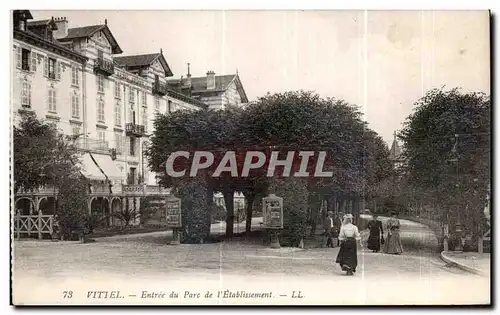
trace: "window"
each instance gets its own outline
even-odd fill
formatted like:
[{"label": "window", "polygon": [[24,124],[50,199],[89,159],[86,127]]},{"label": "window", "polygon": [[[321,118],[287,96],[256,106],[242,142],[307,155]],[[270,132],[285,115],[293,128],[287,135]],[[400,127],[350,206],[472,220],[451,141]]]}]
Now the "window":
[{"label": "window", "polygon": [[28,82],[23,82],[22,87],[21,104],[24,106],[31,106],[31,84]]},{"label": "window", "polygon": [[160,111],[160,99],[159,97],[155,97],[155,110]]},{"label": "window", "polygon": [[147,105],[147,94],[144,90],[142,93],[142,103],[143,105]]},{"label": "window", "polygon": [[168,113],[171,113],[172,111],[172,101],[170,100],[168,100]]},{"label": "window", "polygon": [[56,91],[53,89],[49,89],[48,92],[48,110],[51,112],[57,112],[56,95]]},{"label": "window", "polygon": [[56,60],[52,58],[48,58],[48,77],[52,79],[56,79]]},{"label": "window", "polygon": [[129,90],[129,102],[131,103],[135,103],[135,97],[134,90],[135,89],[131,88]]},{"label": "window", "polygon": [[105,122],[104,105],[104,101],[103,99],[99,99],[98,101],[97,112],[97,120],[100,122]]},{"label": "window", "polygon": [[135,147],[136,139],[134,137],[130,137],[130,156],[135,156]]},{"label": "window", "polygon": [[21,62],[21,66],[22,70],[26,70],[29,71],[30,69],[30,51],[27,49],[22,48]]},{"label": "window", "polygon": [[124,139],[123,135],[120,132],[116,132],[115,135],[116,147],[116,151],[117,155],[122,155],[124,152],[123,148],[124,144],[123,139]]},{"label": "window", "polygon": [[115,82],[115,98],[121,99],[121,93],[120,86],[119,82]]},{"label": "window", "polygon": [[115,125],[120,126],[121,126],[121,105],[120,100],[116,100],[114,114],[115,112]]},{"label": "window", "polygon": [[77,86],[79,86],[79,71],[77,67],[76,66],[72,66],[72,85]]},{"label": "window", "polygon": [[104,93],[104,76],[102,75],[97,75],[97,91],[100,93]]},{"label": "window", "polygon": [[105,130],[101,130],[99,129],[97,130],[98,140],[98,146],[101,148],[107,148],[108,146],[107,142],[106,141],[106,134]]},{"label": "window", "polygon": [[135,124],[135,110],[133,104],[130,108],[129,115],[129,122]]},{"label": "window", "polygon": [[142,111],[142,125],[143,125],[145,130],[147,130],[148,121],[147,112],[147,108],[144,108],[143,106]]},{"label": "window", "polygon": [[71,97],[71,101],[72,117],[77,118],[81,117],[80,116],[79,97],[80,96],[76,93],[73,93]]}]

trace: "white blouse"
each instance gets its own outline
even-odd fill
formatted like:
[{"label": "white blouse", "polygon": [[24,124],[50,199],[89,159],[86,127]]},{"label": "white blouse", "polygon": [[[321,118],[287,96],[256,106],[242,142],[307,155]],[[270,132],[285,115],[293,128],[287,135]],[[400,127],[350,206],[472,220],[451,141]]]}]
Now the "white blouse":
[{"label": "white blouse", "polygon": [[349,237],[353,237],[357,240],[360,240],[361,238],[360,234],[357,227],[354,225],[350,223],[343,225],[342,224],[339,235],[339,240],[344,240]]}]

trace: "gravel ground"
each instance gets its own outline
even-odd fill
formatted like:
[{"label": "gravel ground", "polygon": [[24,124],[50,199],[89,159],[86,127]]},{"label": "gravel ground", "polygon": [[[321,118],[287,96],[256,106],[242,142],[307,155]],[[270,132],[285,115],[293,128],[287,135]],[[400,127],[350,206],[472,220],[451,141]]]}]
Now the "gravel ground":
[{"label": "gravel ground", "polygon": [[[303,250],[290,248],[272,249],[238,239],[228,242],[194,245],[166,246],[166,232],[158,232],[143,235],[123,236],[100,238],[94,243],[82,244],[75,242],[25,241],[14,241],[13,288],[15,303],[37,303],[118,304],[123,303],[158,304],[295,304],[413,304],[490,304],[490,279],[469,274],[455,268],[447,267],[434,252],[411,246],[403,255],[388,255],[360,249],[358,253],[358,272],[352,277],[346,276],[333,262],[339,249],[320,248]],[[409,221],[402,223],[402,237],[404,242],[434,242],[432,233],[424,226]],[[273,291],[270,299],[257,298],[227,299],[203,296],[207,290],[214,292],[226,290],[254,292]],[[119,290],[127,296],[123,299],[87,299],[88,291],[99,290]],[[155,299],[141,298],[143,290],[168,293],[175,289],[179,295],[178,299]],[[72,290],[75,295],[70,299],[63,299],[62,291]],[[183,291],[202,294],[197,298],[191,297]],[[303,298],[293,298],[300,291]]]}]

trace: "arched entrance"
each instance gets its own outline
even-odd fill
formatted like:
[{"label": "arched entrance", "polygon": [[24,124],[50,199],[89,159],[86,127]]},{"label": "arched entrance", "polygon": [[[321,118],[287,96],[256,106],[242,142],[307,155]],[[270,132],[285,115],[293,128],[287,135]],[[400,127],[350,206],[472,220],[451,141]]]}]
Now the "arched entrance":
[{"label": "arched entrance", "polygon": [[15,211],[16,215],[18,213],[22,215],[27,215],[34,214],[35,210],[35,204],[33,200],[29,197],[19,197],[15,202]]},{"label": "arched entrance", "polygon": [[56,210],[56,198],[54,197],[44,197],[39,200],[39,208],[38,208],[44,215],[55,214]]}]

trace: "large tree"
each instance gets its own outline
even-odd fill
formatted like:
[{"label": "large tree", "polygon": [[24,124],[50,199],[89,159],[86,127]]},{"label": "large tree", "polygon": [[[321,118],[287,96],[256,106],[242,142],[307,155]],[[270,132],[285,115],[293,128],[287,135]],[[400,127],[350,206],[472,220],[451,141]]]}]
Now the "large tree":
[{"label": "large tree", "polygon": [[490,100],[487,95],[480,93],[464,93],[457,89],[448,90],[436,89],[429,92],[415,104],[415,110],[408,118],[403,129],[400,134],[400,138],[404,141],[405,170],[409,183],[417,188],[422,193],[427,194],[427,200],[432,201],[434,208],[440,211],[437,216],[453,224],[459,219],[469,233],[477,234],[486,200],[487,193],[490,182]]},{"label": "large tree", "polygon": [[71,140],[57,130],[55,126],[37,118],[34,113],[25,111],[21,113],[19,124],[14,126],[13,145],[14,152],[13,156],[14,172],[14,188],[16,192],[20,189],[27,191],[32,191],[44,186],[57,186],[61,179],[71,174],[79,174],[79,155]]}]

